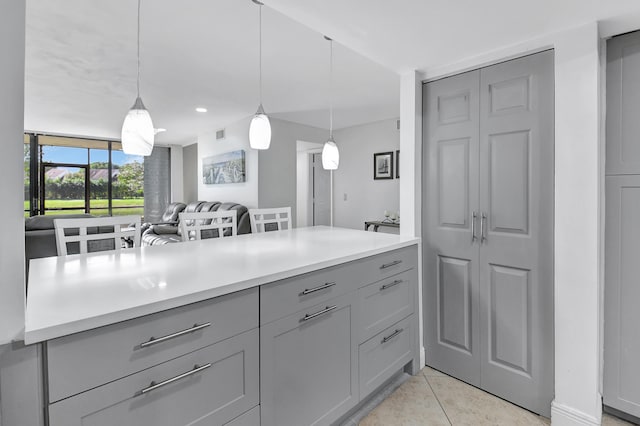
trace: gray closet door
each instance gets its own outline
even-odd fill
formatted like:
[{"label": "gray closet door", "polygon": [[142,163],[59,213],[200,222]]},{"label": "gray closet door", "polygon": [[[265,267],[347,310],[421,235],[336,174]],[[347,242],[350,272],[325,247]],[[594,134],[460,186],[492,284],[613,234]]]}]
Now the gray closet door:
[{"label": "gray closet door", "polygon": [[640,250],[640,175],[606,176],[606,213],[605,294],[604,365],[604,404],[640,418],[640,311],[637,306],[640,299],[640,286],[637,281],[640,274],[640,263],[638,259]]},{"label": "gray closet door", "polygon": [[554,128],[553,51],[533,55],[481,69],[480,147],[480,210],[484,216],[480,254],[480,288],[481,388],[535,412],[549,415],[553,392],[553,135]]},{"label": "gray closet door", "polygon": [[636,32],[612,38],[607,44],[607,54],[606,189],[604,316],[604,370],[603,393],[604,405],[640,418],[640,311],[637,306],[640,299],[639,277],[640,273],[640,192],[640,144],[637,137],[640,131],[640,33]]},{"label": "gray closet door", "polygon": [[548,416],[553,395],[553,289],[553,52],[549,51],[429,83],[424,86],[424,186],[426,193],[424,197],[425,342],[427,364],[533,411]]},{"label": "gray closet door", "polygon": [[[479,71],[474,71],[426,84],[423,88],[423,99],[425,115],[424,134],[428,142],[425,152],[424,162],[426,195],[423,199],[426,222],[425,227],[424,263],[426,280],[425,299],[425,310],[426,356],[427,364],[476,386],[480,386],[478,307],[478,241],[471,231],[478,231],[478,189]],[[473,218],[474,212],[476,216],[475,224]]]},{"label": "gray closet door", "polygon": [[640,120],[638,120],[638,109],[640,105],[640,33],[636,32],[613,38],[607,42],[606,95],[607,99],[606,116],[606,174],[640,174],[640,143],[638,143],[638,134],[640,134]]}]

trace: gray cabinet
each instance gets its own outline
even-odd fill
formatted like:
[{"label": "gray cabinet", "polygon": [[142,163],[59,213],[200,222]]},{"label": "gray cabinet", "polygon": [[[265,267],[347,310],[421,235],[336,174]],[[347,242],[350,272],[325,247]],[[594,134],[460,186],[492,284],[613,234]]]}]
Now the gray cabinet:
[{"label": "gray cabinet", "polygon": [[359,382],[361,396],[370,394],[412,359],[416,343],[414,332],[414,317],[411,316],[394,324],[359,346]]},{"label": "gray cabinet", "polygon": [[358,402],[357,360],[357,343],[352,338],[355,334],[354,308],[355,291],[261,326],[261,426],[287,426],[330,425]]},{"label": "gray cabinet", "polygon": [[636,32],[612,38],[607,45],[606,181],[604,317],[604,357],[603,402],[607,406],[640,418],[640,329],[640,311],[637,306],[640,301],[640,286],[637,281],[640,276],[640,202],[640,145],[638,141],[640,126],[638,115],[640,108],[640,33]]},{"label": "gray cabinet", "polygon": [[247,413],[247,420],[240,420],[240,416],[259,404],[259,368],[258,289],[254,288],[175,309],[56,339],[47,343],[46,371],[48,380],[49,425],[53,426],[148,425],[160,426],[193,425],[223,425],[237,418],[238,424],[251,424],[251,416]]},{"label": "gray cabinet", "polygon": [[538,413],[549,416],[553,387],[553,51],[547,51],[425,84],[423,93],[424,111],[424,205],[425,347],[427,364]]},{"label": "gray cabinet", "polygon": [[223,425],[259,404],[258,339],[258,329],[250,331],[167,362],[53,404],[49,408],[49,425],[54,426],[78,426],[82,425],[101,426],[130,426],[151,425],[158,426],[197,425]]}]

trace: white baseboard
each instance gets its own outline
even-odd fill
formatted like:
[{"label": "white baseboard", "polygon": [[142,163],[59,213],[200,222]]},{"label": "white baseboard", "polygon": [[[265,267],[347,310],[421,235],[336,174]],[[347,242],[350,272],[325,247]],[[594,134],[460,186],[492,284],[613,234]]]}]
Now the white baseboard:
[{"label": "white baseboard", "polygon": [[597,418],[585,413],[563,404],[560,404],[553,401],[551,405],[551,418],[552,426],[601,426],[601,419]]},{"label": "white baseboard", "polygon": [[420,359],[420,367],[422,370],[426,364],[426,357],[425,350],[424,346],[420,348],[420,355],[419,353]]}]

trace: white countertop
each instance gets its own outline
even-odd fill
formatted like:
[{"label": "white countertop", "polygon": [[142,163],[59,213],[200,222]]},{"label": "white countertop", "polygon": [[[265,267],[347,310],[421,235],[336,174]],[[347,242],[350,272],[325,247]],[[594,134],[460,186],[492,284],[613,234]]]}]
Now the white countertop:
[{"label": "white countertop", "polygon": [[118,252],[106,252],[35,259],[30,262],[28,295],[25,316],[25,343],[30,344],[130,319],[245,289],[418,243],[417,238],[339,228],[311,227],[278,232],[242,235],[234,237],[129,249]]}]

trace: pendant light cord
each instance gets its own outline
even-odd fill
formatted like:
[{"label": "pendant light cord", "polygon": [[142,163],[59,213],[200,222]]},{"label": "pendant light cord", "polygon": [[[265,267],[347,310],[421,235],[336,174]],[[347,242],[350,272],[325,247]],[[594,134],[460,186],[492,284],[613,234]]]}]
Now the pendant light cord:
[{"label": "pendant light cord", "polygon": [[137,29],[137,96],[139,99],[140,95],[140,18],[141,0],[138,0],[138,6]]},{"label": "pendant light cord", "polygon": [[330,100],[329,104],[330,112],[330,139],[333,140],[333,39],[328,39],[330,43],[330,67],[329,90],[329,96]]},{"label": "pendant light cord", "polygon": [[260,105],[262,105],[262,3],[259,6],[259,97]]}]

